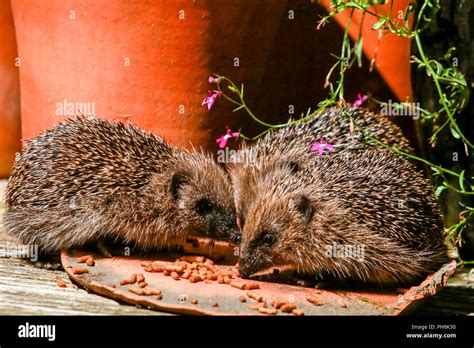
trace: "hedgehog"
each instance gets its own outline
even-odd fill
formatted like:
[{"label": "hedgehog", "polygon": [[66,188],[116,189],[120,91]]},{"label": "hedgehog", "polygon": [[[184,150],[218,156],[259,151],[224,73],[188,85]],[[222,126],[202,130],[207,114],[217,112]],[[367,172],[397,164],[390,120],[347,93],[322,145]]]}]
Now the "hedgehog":
[{"label": "hedgehog", "polygon": [[305,159],[307,167],[295,173],[289,168],[277,171],[272,177],[263,183],[250,206],[242,232],[239,263],[239,272],[246,277],[265,272],[274,267],[288,268],[316,279],[331,280],[368,284],[385,287],[412,284],[439,268],[448,259],[443,237],[443,222],[431,184],[409,160],[386,149],[368,148],[359,151],[340,153],[329,156],[309,156]]},{"label": "hedgehog", "polygon": [[405,152],[412,152],[413,149],[399,127],[393,123],[385,116],[373,113],[365,109],[345,104],[327,109],[305,122],[297,123],[269,133],[265,136],[258,139],[254,145],[244,144],[240,150],[246,156],[240,156],[245,160],[241,163],[232,163],[228,165],[233,187],[238,223],[243,225],[249,207],[261,181],[268,180],[274,170],[280,168],[286,168],[292,172],[296,172],[304,167],[304,155],[310,153],[310,146],[323,138],[334,146],[334,153],[352,151],[374,145],[372,141],[364,142],[364,135],[361,128],[367,133],[390,146],[396,147]]},{"label": "hedgehog", "polygon": [[235,212],[232,189],[228,175],[210,156],[201,151],[181,149],[165,142],[162,138],[139,129],[134,125],[108,121],[95,117],[81,117],[67,120],[42,133],[27,143],[23,152],[17,156],[6,190],[6,210],[3,220],[7,233],[25,243],[38,245],[45,254],[56,252],[64,248],[80,247],[89,242],[99,242],[111,239],[128,243],[144,251],[169,247],[183,243],[188,236],[203,236],[216,239],[224,239],[235,227]]}]

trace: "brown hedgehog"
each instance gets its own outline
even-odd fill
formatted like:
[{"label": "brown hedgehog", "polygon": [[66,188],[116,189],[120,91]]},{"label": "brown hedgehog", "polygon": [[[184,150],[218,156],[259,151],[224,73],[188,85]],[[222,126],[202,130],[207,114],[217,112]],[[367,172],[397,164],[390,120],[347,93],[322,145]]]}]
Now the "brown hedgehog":
[{"label": "brown hedgehog", "polygon": [[295,173],[280,171],[262,184],[259,191],[248,212],[247,220],[243,228],[239,265],[241,274],[249,276],[273,266],[288,266],[299,273],[326,279],[331,277],[386,286],[409,284],[419,280],[440,267],[447,259],[447,251],[443,241],[443,223],[431,185],[415,168],[411,162],[387,150],[372,148],[364,150],[335,154],[331,156],[314,156],[306,159],[307,167]]},{"label": "brown hedgehog", "polygon": [[[295,124],[270,133],[257,140],[255,144],[248,147],[245,143],[241,150],[245,161],[241,163],[231,164],[229,170],[233,185],[238,219],[240,224],[243,225],[248,209],[259,186],[261,181],[268,180],[272,173],[280,164],[294,172],[304,168],[304,155],[310,153],[310,148],[313,143],[319,141],[323,137],[335,148],[334,153],[362,149],[374,143],[370,142],[363,143],[364,134],[357,126],[362,127],[366,133],[371,135],[383,142],[407,152],[412,152],[412,148],[399,127],[393,123],[385,116],[373,113],[366,109],[345,105],[344,109],[348,115],[343,114],[340,107],[333,107],[326,110],[305,122]],[[354,127],[351,127],[351,118],[353,119]]]},{"label": "brown hedgehog", "polygon": [[24,243],[37,244],[43,252],[51,252],[70,247],[78,247],[89,241],[108,239],[117,239],[146,250],[183,242],[188,235],[199,235],[222,239],[235,227],[235,212],[232,192],[228,177],[210,156],[199,152],[180,149],[166,143],[157,136],[143,131],[132,125],[106,121],[98,118],[79,118],[64,122],[32,139],[17,158],[7,186],[6,197],[7,210],[4,216],[4,226],[9,234],[18,238]]}]

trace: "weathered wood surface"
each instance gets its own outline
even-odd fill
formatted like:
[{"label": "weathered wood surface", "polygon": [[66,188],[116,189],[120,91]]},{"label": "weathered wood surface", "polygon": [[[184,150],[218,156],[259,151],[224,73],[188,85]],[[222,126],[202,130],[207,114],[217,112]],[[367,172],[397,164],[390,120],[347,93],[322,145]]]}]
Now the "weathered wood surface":
[{"label": "weathered wood surface", "polygon": [[[61,277],[70,287],[72,284],[64,271],[55,271],[42,269],[35,267],[28,261],[15,258],[2,258],[0,260],[0,315],[157,315],[166,313],[137,308],[129,305],[121,304],[109,299],[90,293],[83,289],[75,288],[62,288],[58,287],[55,280],[57,276]],[[415,314],[436,314],[465,315],[474,312],[474,270],[464,268],[459,270],[448,283],[447,287],[438,294],[430,298],[422,304]],[[0,181],[0,218],[3,210],[3,196],[5,181]],[[0,223],[0,248],[4,247],[7,242],[4,237],[2,227]]]}]

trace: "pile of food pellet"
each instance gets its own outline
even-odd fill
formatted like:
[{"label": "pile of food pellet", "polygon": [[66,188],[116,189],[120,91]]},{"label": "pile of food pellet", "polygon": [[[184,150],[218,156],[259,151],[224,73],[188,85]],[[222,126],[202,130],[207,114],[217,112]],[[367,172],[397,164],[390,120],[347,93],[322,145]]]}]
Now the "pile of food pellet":
[{"label": "pile of food pellet", "polygon": [[[273,301],[271,304],[262,296],[250,290],[261,289],[258,283],[240,280],[237,280],[237,271],[232,269],[224,270],[217,268],[212,260],[203,256],[182,256],[173,263],[161,261],[143,261],[141,264],[145,272],[156,273],[163,273],[164,276],[168,276],[177,281],[186,280],[192,283],[204,282],[207,283],[216,283],[230,286],[245,291],[244,294],[239,297],[239,301],[243,303],[247,302],[247,298],[256,302],[248,307],[263,314],[272,315],[276,315],[280,311],[284,313],[290,313],[294,315],[305,315],[302,311],[297,310],[296,305],[292,303],[281,301]],[[196,304],[198,303],[196,299],[192,299],[191,303]],[[216,301],[212,306],[217,308],[219,305]]]},{"label": "pile of food pellet", "polygon": [[[201,282],[211,284],[220,284],[242,290],[242,295],[237,299],[242,303],[250,302],[247,308],[257,311],[262,314],[269,315],[276,315],[280,313],[291,314],[297,316],[303,316],[304,312],[298,309],[296,304],[292,301],[271,300],[265,298],[255,290],[259,290],[260,286],[257,282],[244,280],[239,278],[237,269],[230,266],[226,268],[222,266],[217,267],[212,260],[204,256],[187,255],[177,258],[174,262],[158,261],[142,261],[141,266],[145,272],[154,273],[162,273],[164,276],[169,277],[175,281],[187,281],[190,283],[197,283]],[[163,295],[161,290],[151,287],[146,281],[144,274],[140,273],[134,273],[130,277],[120,280],[120,286],[128,286],[128,291],[136,295],[145,296],[155,296],[156,300],[163,300]],[[90,267],[95,265],[94,259],[90,254],[75,258],[77,263],[85,264]],[[89,269],[82,267],[71,267],[71,272],[75,275],[80,275],[85,273],[89,273]],[[312,304],[318,306],[324,305],[317,297],[307,295],[306,300]],[[190,298],[189,303],[195,305],[200,304],[196,298]],[[211,307],[219,307],[219,302],[212,302]],[[64,287],[64,282],[57,280],[58,286]],[[116,284],[107,284],[108,287],[116,288]]]}]

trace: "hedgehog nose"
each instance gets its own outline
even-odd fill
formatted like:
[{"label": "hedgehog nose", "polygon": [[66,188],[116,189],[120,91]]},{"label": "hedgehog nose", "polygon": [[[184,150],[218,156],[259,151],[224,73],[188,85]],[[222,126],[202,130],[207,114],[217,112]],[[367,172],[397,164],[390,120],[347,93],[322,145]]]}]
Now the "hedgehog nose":
[{"label": "hedgehog nose", "polygon": [[247,267],[243,266],[245,265],[245,261],[243,258],[239,258],[239,263],[238,261],[239,266],[238,268],[240,276],[243,278],[248,278],[250,275],[250,273]]}]

